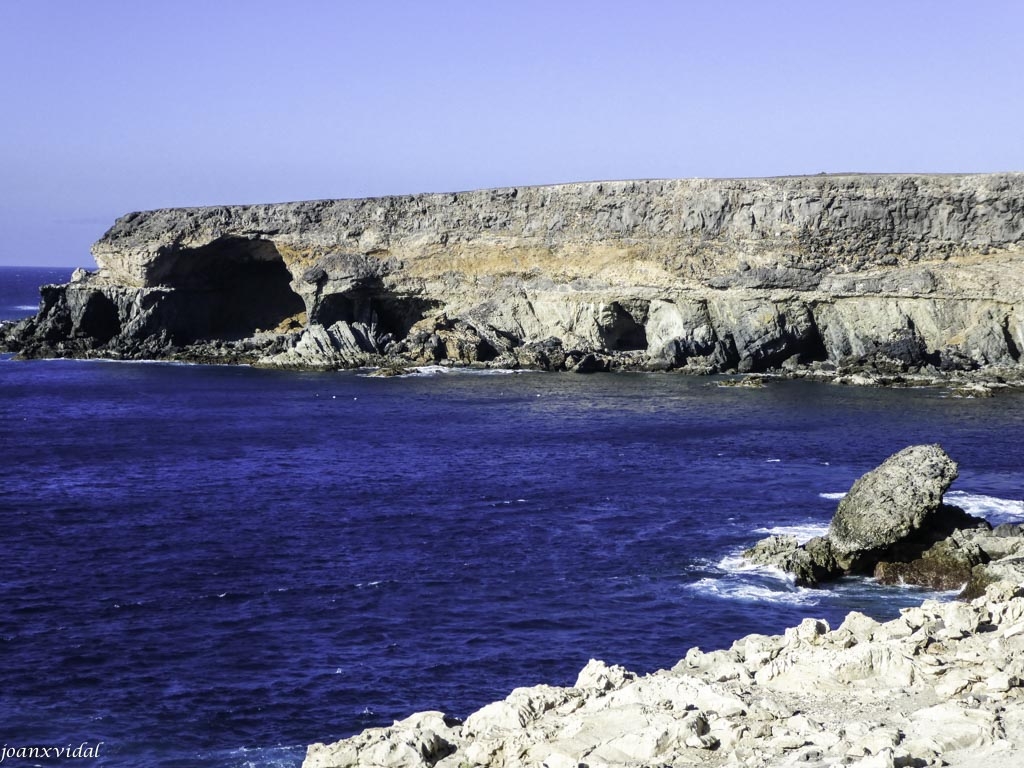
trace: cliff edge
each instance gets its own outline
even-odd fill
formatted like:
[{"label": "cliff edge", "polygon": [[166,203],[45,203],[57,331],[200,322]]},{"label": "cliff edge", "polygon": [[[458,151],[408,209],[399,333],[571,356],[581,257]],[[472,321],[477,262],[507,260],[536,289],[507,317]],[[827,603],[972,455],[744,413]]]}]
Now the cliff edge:
[{"label": "cliff edge", "polygon": [[982,175],[845,175],[756,179],[615,181],[350,200],[159,210],[123,216],[92,248],[99,270],[78,273],[68,286],[44,286],[38,317],[3,329],[0,344],[25,356],[174,357],[235,360],[278,366],[323,368],[434,363],[586,370],[631,369],[758,372],[779,369],[871,372],[880,375],[1019,367],[1024,338],[1024,173]]}]

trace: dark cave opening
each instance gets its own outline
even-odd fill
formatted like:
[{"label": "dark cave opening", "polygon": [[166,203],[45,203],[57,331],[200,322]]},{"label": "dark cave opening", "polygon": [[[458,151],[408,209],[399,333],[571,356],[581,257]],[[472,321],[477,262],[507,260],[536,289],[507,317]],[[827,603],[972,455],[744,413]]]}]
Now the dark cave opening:
[{"label": "dark cave opening", "polygon": [[328,327],[339,320],[350,323],[359,322],[375,329],[378,335],[390,334],[396,338],[404,338],[412,327],[437,307],[436,303],[415,297],[400,296],[389,293],[379,279],[362,281],[358,287],[345,292],[324,295],[316,303],[311,312],[310,322]]},{"label": "dark cave opening", "polygon": [[320,297],[316,302],[311,313],[310,322],[315,323],[328,327],[337,322],[341,321],[349,323],[358,322],[364,323],[369,326],[377,324],[377,318],[370,297],[361,292],[350,291],[345,293],[331,294]]},{"label": "dark cave opening", "polygon": [[646,329],[642,322],[638,322],[634,315],[617,302],[613,302],[602,314],[599,320],[600,331],[605,348],[610,351],[631,351],[646,350],[648,343]]},{"label": "dark cave opening", "polygon": [[105,344],[122,331],[117,307],[109,297],[98,291],[90,294],[84,305],[82,313],[78,321],[78,331],[83,335],[94,339],[96,344]]},{"label": "dark cave opening", "polygon": [[284,321],[306,311],[303,299],[290,287],[291,276],[276,246],[269,240],[223,237],[205,246],[173,252],[166,255],[166,265],[159,278],[160,282],[174,289],[172,333],[181,340],[221,339],[234,340],[248,337],[258,330],[274,330]]}]

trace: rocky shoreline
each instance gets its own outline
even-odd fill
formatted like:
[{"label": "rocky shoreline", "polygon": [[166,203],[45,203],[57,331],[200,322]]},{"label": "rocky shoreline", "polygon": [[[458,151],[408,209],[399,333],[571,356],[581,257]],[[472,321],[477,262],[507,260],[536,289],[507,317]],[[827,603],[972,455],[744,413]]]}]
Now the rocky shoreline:
[{"label": "rocky shoreline", "polygon": [[[782,766],[892,768],[952,765],[1009,768],[1024,761],[1024,535],[1017,524],[995,533],[987,523],[943,502],[943,495],[957,475],[957,466],[937,444],[907,447],[858,480],[839,505],[828,534],[803,546],[771,537],[745,553],[756,562],[781,567],[813,585],[850,573],[869,573],[883,564],[895,583],[921,572],[934,577],[919,561],[938,546],[954,564],[940,569],[942,578],[958,578],[974,599],[943,602],[928,600],[884,624],[855,611],[833,630],[824,620],[807,619],[778,636],[751,635],[735,641],[730,648],[706,653],[694,647],[671,669],[643,676],[591,659],[572,687],[536,686],[514,690],[506,699],[487,705],[462,721],[438,712],[423,712],[335,743],[310,745],[302,768],[487,768],[687,765],[759,768]],[[983,549],[981,531],[997,543]]]},{"label": "rocky shoreline", "polygon": [[1019,584],[998,581],[972,602],[925,602],[919,607],[902,610],[900,617],[882,624],[854,611],[834,630],[823,620],[807,619],[778,636],[751,635],[738,640],[728,649],[705,653],[694,647],[675,667],[644,676],[591,660],[572,687],[536,686],[514,690],[506,699],[483,707],[461,722],[438,712],[422,712],[383,728],[375,728],[336,743],[310,745],[302,768],[390,767],[441,768],[546,766],[550,768],[675,765],[771,767],[782,766],[881,768],[943,766],[1009,768],[1021,765],[1024,753],[1024,591]]},{"label": "rocky shoreline", "polygon": [[20,356],[179,360],[324,370],[372,366],[388,369],[433,365],[565,371],[675,371],[698,374],[760,374],[890,386],[951,385],[979,395],[1024,382],[1024,173],[965,175],[847,175],[756,179],[615,181],[350,200],[162,210],[124,215],[92,248],[98,270],[78,270],[67,285],[43,287],[37,317],[0,325],[0,349]]}]

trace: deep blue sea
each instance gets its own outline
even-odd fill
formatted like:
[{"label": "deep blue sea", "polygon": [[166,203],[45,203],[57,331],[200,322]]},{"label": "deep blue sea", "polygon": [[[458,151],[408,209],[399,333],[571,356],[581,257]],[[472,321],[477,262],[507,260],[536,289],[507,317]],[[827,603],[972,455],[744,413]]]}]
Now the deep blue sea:
[{"label": "deep blue sea", "polygon": [[[692,646],[719,648],[750,632],[776,633],[810,615],[837,623],[852,608],[886,619],[925,594],[854,579],[824,591],[796,589],[778,574],[743,567],[737,553],[771,531],[821,532],[852,480],[907,444],[939,441],[961,465],[951,499],[996,521],[1024,518],[1024,395],[959,400],[934,390],[878,390],[796,382],[772,383],[762,389],[718,388],[711,379],[665,374],[423,373],[385,380],[355,373],[297,373],[230,367],[71,361],[17,361],[0,358],[0,547],[0,745],[101,745],[99,758],[81,765],[232,768],[300,765],[308,742],[332,741],[427,708],[464,716],[520,685],[570,684],[591,656],[644,672],[673,665]],[[33,314],[39,283],[66,280],[71,270],[0,269],[0,319]]]}]

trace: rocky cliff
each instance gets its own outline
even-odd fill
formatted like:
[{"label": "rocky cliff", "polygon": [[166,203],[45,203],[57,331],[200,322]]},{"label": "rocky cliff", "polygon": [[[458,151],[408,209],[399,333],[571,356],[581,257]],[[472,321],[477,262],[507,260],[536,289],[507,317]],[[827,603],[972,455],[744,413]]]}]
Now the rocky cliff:
[{"label": "rocky cliff", "polygon": [[66,286],[44,287],[39,316],[4,332],[6,346],[27,356],[55,354],[236,359],[281,366],[342,367],[385,362],[473,364],[590,370],[629,368],[756,372],[778,368],[857,366],[888,375],[909,371],[1018,366],[1024,342],[1024,174],[987,175],[860,175],[724,180],[621,181],[351,200],[160,210],[123,216],[92,248],[99,270],[78,275]]}]

